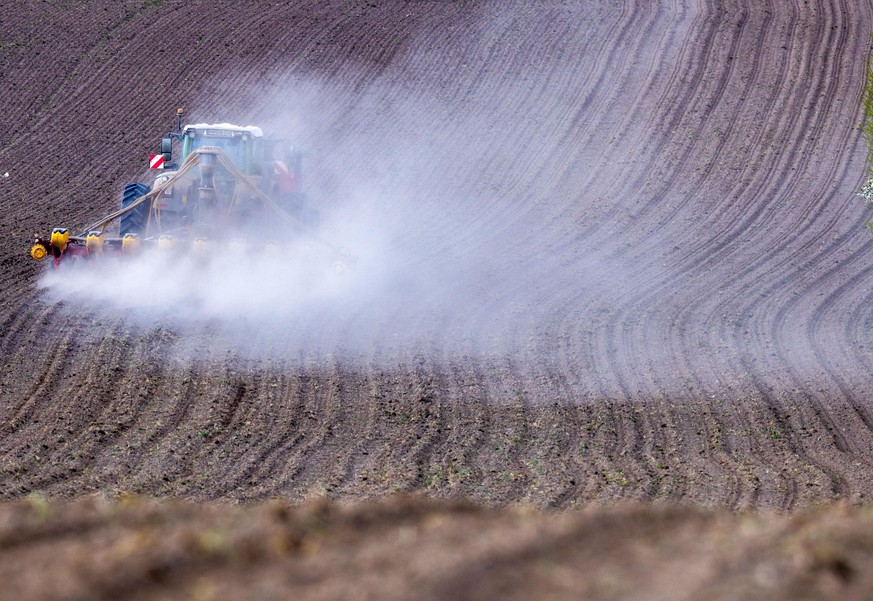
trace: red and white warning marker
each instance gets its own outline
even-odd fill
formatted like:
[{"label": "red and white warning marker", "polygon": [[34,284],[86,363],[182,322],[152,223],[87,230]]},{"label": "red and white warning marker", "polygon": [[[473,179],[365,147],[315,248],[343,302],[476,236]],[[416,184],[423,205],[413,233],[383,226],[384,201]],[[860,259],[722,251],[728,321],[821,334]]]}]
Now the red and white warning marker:
[{"label": "red and white warning marker", "polygon": [[150,154],[150,168],[155,169],[164,169],[164,154]]}]

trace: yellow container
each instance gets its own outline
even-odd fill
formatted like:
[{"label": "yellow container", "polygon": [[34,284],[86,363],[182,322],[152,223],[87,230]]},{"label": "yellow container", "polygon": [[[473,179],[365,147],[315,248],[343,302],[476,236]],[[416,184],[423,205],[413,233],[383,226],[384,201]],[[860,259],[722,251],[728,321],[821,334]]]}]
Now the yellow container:
[{"label": "yellow container", "polygon": [[89,254],[99,254],[103,249],[103,244],[104,240],[102,232],[96,231],[88,232],[86,239],[86,248]]},{"label": "yellow container", "polygon": [[69,231],[65,228],[56,228],[52,231],[50,244],[60,252],[64,252],[68,243],[69,237]]},{"label": "yellow container", "polygon": [[174,241],[172,237],[167,235],[161,235],[158,240],[158,249],[162,251],[168,251],[173,249],[174,245]]},{"label": "yellow container", "polygon": [[134,254],[138,252],[140,248],[140,240],[136,234],[127,233],[122,238],[122,254]]}]

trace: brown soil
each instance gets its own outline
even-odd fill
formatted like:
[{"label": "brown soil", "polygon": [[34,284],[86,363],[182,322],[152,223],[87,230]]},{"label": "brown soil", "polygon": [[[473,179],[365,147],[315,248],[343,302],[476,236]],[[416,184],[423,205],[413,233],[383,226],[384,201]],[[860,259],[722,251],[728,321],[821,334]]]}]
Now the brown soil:
[{"label": "brown soil", "polygon": [[671,506],[632,506],[552,514],[520,509],[486,509],[473,505],[398,498],[343,507],[322,501],[293,506],[277,502],[248,507],[149,501],[131,497],[112,502],[92,496],[61,504],[35,497],[6,504],[0,511],[0,572],[4,583],[3,598],[16,599],[304,599],[641,599],[867,599],[873,580],[873,518],[867,510],[842,506],[801,511],[790,517],[767,514],[752,516]]},{"label": "brown soil", "polygon": [[[863,204],[853,195],[863,181],[866,151],[858,126],[873,12],[868,2],[509,2],[391,2],[187,3],[183,2],[17,3],[0,8],[0,105],[5,109],[0,141],[0,247],[0,496],[11,503],[0,510],[12,522],[31,493],[66,499],[94,492],[233,501],[322,498],[359,501],[404,491],[499,506],[520,502],[546,509],[625,501],[676,500],[706,506],[792,510],[836,498],[859,504],[873,494],[873,408],[869,238]],[[791,549],[834,519],[837,528],[870,527],[863,512],[845,509],[777,518],[644,508],[519,519],[514,512],[406,502],[329,509],[323,549],[307,560],[295,546],[312,544],[305,508],[282,510],[139,503],[130,509],[88,500],[54,506],[42,526],[4,529],[0,570],[16,577],[17,598],[192,596],[192,589],[167,587],[162,562],[198,537],[172,524],[218,529],[254,554],[228,560],[222,548],[193,550],[168,577],[190,587],[200,567],[217,576],[204,587],[248,587],[258,573],[317,597],[345,597],[351,583],[327,578],[328,565],[348,565],[363,596],[510,597],[528,585],[560,597],[572,588],[619,598],[623,582],[669,592],[684,568],[688,597],[757,597],[756,589],[733,588],[753,558],[773,557],[776,589],[803,593],[807,577],[822,587],[842,586],[843,559],[824,559],[826,584]],[[411,266],[432,278],[427,304],[386,296],[360,319],[326,324],[312,346],[251,355],[165,323],[139,322],[70,301],[48,301],[37,285],[42,266],[26,257],[30,237],[58,225],[83,226],[115,207],[123,184],[141,177],[143,161],[181,104],[193,121],[270,122],[285,89],[308,113],[300,144],[307,149],[308,189],[333,202],[360,184],[415,205],[374,204],[397,234]],[[105,553],[106,563],[86,569],[69,592],[19,573],[20,566],[48,562],[46,548]],[[273,518],[286,524],[294,551],[288,559],[254,534]],[[403,538],[405,520],[426,529],[430,517],[446,527],[418,546]],[[565,567],[576,560],[601,566],[603,578],[588,582]],[[738,528],[737,537],[688,568],[684,561]],[[455,225],[428,236],[422,224],[438,216]],[[846,536],[833,544],[868,549],[870,540]],[[634,540],[608,536],[599,520]],[[381,519],[397,545],[379,539]],[[371,345],[347,353],[351,337]],[[108,549],[126,546],[133,563]],[[743,539],[743,527],[764,531]],[[443,546],[464,548],[455,558]]]}]

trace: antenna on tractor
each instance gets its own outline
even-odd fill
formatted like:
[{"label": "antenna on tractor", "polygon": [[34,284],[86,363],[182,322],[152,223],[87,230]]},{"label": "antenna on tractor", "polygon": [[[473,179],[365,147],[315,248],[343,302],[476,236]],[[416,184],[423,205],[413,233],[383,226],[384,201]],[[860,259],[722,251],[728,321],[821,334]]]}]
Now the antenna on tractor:
[{"label": "antenna on tractor", "polygon": [[182,108],[178,108],[177,111],[177,131],[180,132],[182,131],[182,119],[184,111],[184,109]]}]

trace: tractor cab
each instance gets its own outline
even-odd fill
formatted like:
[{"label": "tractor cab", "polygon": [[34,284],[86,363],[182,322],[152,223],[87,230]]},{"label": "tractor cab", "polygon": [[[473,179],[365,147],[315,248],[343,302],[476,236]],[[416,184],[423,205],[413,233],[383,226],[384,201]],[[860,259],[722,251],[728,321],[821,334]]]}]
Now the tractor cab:
[{"label": "tractor cab", "polygon": [[[215,165],[205,167],[198,165],[171,187],[165,188],[154,204],[160,211],[162,224],[190,224],[198,219],[203,191],[207,189],[214,190],[214,197],[222,207],[242,211],[247,204],[257,203],[256,196],[262,192],[280,208],[308,226],[315,226],[318,221],[318,212],[308,205],[306,196],[302,189],[302,154],[287,139],[265,138],[262,129],[256,126],[241,126],[228,123],[202,123],[182,125],[182,109],[177,112],[177,129],[161,140],[161,155],[152,155],[159,157],[162,173],[155,178],[154,186],[176,179],[176,171],[193,155],[201,155],[204,149],[218,149],[244,177],[242,181],[225,166]],[[131,231],[122,223],[123,233]]]},{"label": "tractor cab", "polygon": [[203,147],[218,147],[228,156],[235,166],[248,175],[260,175],[259,158],[255,146],[260,146],[259,142],[263,137],[262,129],[254,126],[248,126],[244,127],[223,123],[221,124],[197,124],[185,126],[180,136],[181,146],[180,163],[184,161],[193,151]]}]

